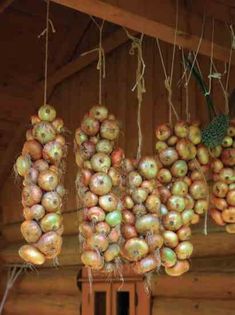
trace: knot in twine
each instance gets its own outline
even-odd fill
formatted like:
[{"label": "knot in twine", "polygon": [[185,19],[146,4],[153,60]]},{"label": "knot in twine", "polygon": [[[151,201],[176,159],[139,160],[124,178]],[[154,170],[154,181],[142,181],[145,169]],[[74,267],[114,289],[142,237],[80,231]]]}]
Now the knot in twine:
[{"label": "knot in twine", "polygon": [[137,90],[138,110],[137,115],[138,137],[137,159],[140,159],[142,150],[142,146],[143,138],[141,126],[141,108],[143,100],[143,94],[146,92],[144,75],[146,66],[143,57],[143,48],[142,46],[143,42],[144,34],[142,33],[140,38],[136,37],[132,35],[125,29],[123,30],[125,30],[128,37],[132,41],[130,50],[129,51],[129,55],[133,55],[137,54],[137,61],[136,78],[136,82],[131,90],[132,90],[133,93],[136,89]]}]

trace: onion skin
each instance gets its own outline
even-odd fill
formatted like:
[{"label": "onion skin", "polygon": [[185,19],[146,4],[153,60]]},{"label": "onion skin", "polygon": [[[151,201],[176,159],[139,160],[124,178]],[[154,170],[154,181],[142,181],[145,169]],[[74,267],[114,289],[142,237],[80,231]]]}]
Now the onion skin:
[{"label": "onion skin", "polygon": [[41,159],[39,160],[38,160],[33,163],[33,167],[40,172],[42,172],[48,169],[49,167],[49,166],[48,162],[42,159]]},{"label": "onion skin", "polygon": [[81,256],[81,260],[83,263],[85,265],[92,268],[94,270],[98,270],[102,269],[104,265],[104,261],[103,257],[102,257],[95,251],[84,251]]},{"label": "onion skin", "polygon": [[52,191],[44,194],[42,198],[42,204],[46,211],[51,212],[56,212],[61,210],[62,204],[62,200],[60,196],[57,192],[53,191]]},{"label": "onion skin", "polygon": [[34,221],[30,220],[26,220],[28,221],[24,221],[21,225],[21,232],[25,240],[29,243],[34,243],[38,241],[42,234],[42,232],[39,225]]},{"label": "onion skin", "polygon": [[84,207],[88,207],[88,208],[96,206],[98,203],[98,196],[97,196],[93,193],[89,191],[87,191],[84,196],[83,200],[81,201],[83,201],[83,205]]},{"label": "onion skin", "polygon": [[30,156],[32,160],[36,160],[41,159],[42,155],[42,147],[40,143],[38,141],[34,140],[29,140],[25,142],[22,151],[22,155],[28,155]]},{"label": "onion skin", "polygon": [[156,216],[149,214],[146,215],[142,216],[139,218],[137,218],[135,226],[138,233],[141,234],[146,234],[147,232],[158,233],[159,231],[159,220]]},{"label": "onion skin", "polygon": [[59,142],[53,141],[46,144],[43,149],[43,158],[47,161],[53,164],[59,164],[64,154],[62,145]]},{"label": "onion skin", "polygon": [[22,203],[24,207],[30,207],[36,204],[40,203],[42,196],[42,191],[38,186],[34,185],[24,186],[22,193]]},{"label": "onion skin", "polygon": [[120,148],[118,148],[114,150],[111,155],[112,166],[115,167],[120,167],[122,162],[124,158],[124,151]]},{"label": "onion skin", "polygon": [[23,209],[23,213],[26,220],[34,220],[38,221],[45,215],[45,211],[44,207],[40,204],[36,204],[30,208],[28,207]]},{"label": "onion skin", "polygon": [[170,276],[172,276],[176,277],[180,276],[184,273],[185,273],[189,270],[190,266],[189,262],[187,260],[183,260],[181,261],[177,261],[177,262],[174,267],[169,268],[165,268],[166,273]]},{"label": "onion skin", "polygon": [[55,231],[59,229],[62,223],[62,219],[61,215],[59,215],[55,213],[50,213],[46,215],[45,215],[41,221],[40,220],[40,225],[43,232],[46,232]]},{"label": "onion skin", "polygon": [[43,234],[39,241],[35,245],[45,256],[48,259],[52,259],[59,255],[61,251],[62,243],[62,237],[60,236],[55,232],[49,232],[44,234]]},{"label": "onion skin", "polygon": [[148,272],[152,271],[160,266],[160,261],[157,260],[154,255],[148,255],[148,256],[144,258],[140,261],[134,264],[133,267],[134,272],[136,272],[138,274],[144,274]]},{"label": "onion skin", "polygon": [[112,187],[112,182],[110,176],[104,173],[100,172],[96,173],[97,174],[92,175],[90,181],[89,186],[92,192],[99,196],[105,195],[105,194],[109,193]]},{"label": "onion skin", "polygon": [[130,261],[137,261],[141,259],[148,253],[149,249],[147,244],[145,241],[138,238],[133,238],[129,240],[124,244],[124,250],[126,253]]},{"label": "onion skin", "polygon": [[179,241],[178,237],[176,233],[172,231],[164,231],[163,233],[164,245],[171,248],[175,248],[179,243]]},{"label": "onion skin", "polygon": [[22,259],[28,263],[36,265],[40,265],[44,264],[45,260],[45,256],[38,250],[33,246],[31,245],[23,245],[19,250],[19,255]]},{"label": "onion skin", "polygon": [[109,212],[106,216],[105,219],[108,224],[112,227],[114,227],[120,224],[121,224],[122,219],[122,215],[120,211],[116,210],[116,211]]},{"label": "onion skin", "polygon": [[24,176],[29,172],[31,165],[31,160],[29,156],[24,156],[22,155],[18,157],[16,161],[15,168],[17,172],[20,176]]},{"label": "onion skin", "polygon": [[38,111],[38,116],[41,120],[46,121],[52,122],[56,117],[56,111],[53,106],[48,105],[44,105],[40,107]]},{"label": "onion skin", "polygon": [[55,190],[59,182],[59,180],[58,175],[54,172],[50,170],[45,170],[39,174],[38,181],[38,185],[39,183],[40,188],[46,191],[50,191]]}]

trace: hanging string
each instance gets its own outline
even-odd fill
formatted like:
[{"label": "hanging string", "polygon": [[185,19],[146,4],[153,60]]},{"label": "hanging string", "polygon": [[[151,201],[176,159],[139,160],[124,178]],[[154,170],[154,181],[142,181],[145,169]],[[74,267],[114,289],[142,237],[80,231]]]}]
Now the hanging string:
[{"label": "hanging string", "polygon": [[229,57],[228,70],[225,89],[226,94],[224,95],[226,96],[225,101],[226,102],[225,105],[226,106],[225,109],[226,114],[229,114],[229,108],[228,91],[229,80],[230,74],[231,66],[233,50],[235,49],[235,36],[234,32],[233,27],[234,26],[230,25],[231,35],[231,44],[230,53]]},{"label": "hanging string", "polygon": [[132,43],[129,52],[130,55],[134,55],[136,51],[137,53],[137,63],[136,78],[136,82],[132,89],[132,93],[133,92],[137,89],[138,108],[137,115],[138,137],[137,158],[138,160],[141,156],[143,139],[141,125],[141,110],[143,99],[143,94],[146,92],[144,75],[145,71],[145,65],[143,57],[143,46],[142,48],[143,42],[144,34],[141,34],[140,38],[134,36],[129,33],[128,30],[124,28],[125,31],[129,39],[131,39]]},{"label": "hanging string", "polygon": [[50,0],[47,0],[46,19],[46,27],[38,37],[39,38],[40,38],[45,35],[45,59],[44,78],[44,104],[48,103],[47,102],[47,90],[48,72],[48,55],[49,37],[49,25],[51,28],[53,33],[55,33],[56,32],[52,21],[51,21],[49,17],[50,11]]},{"label": "hanging string", "polygon": [[8,296],[9,292],[20,275],[23,271],[24,271],[25,267],[24,265],[20,266],[14,266],[9,268],[8,271],[8,275],[7,282],[4,294],[0,304],[0,315],[1,315],[6,301]]},{"label": "hanging string", "polygon": [[94,52],[98,52],[98,58],[97,67],[96,67],[99,72],[99,104],[102,104],[102,78],[103,80],[106,76],[106,70],[105,53],[102,45],[103,39],[103,29],[105,21],[103,20],[100,26],[92,15],[90,17],[94,23],[97,27],[99,31],[99,45],[98,47],[83,53],[81,56],[85,56],[86,55]]},{"label": "hanging string", "polygon": [[213,62],[214,46],[214,17],[212,20],[212,31],[211,46],[210,63],[210,68],[208,77],[209,79],[209,88],[207,92],[206,91],[205,96],[210,95],[211,93],[212,81],[213,75],[212,77],[213,66]]},{"label": "hanging string", "polygon": [[171,68],[170,72],[170,76],[167,75],[166,67],[164,62],[163,55],[161,50],[160,43],[158,37],[156,40],[159,52],[160,58],[162,65],[165,78],[164,84],[166,89],[168,93],[169,114],[169,122],[172,126],[172,110],[177,120],[179,120],[179,116],[176,110],[172,100],[172,84],[174,72],[174,65],[176,48],[176,44],[178,29],[179,9],[178,0],[176,0],[176,25],[174,35],[174,42],[172,56]]},{"label": "hanging string", "polygon": [[[189,109],[189,94],[188,85],[185,84],[184,86],[185,90],[185,98],[186,106],[185,104],[186,114],[186,120],[189,122],[191,118],[190,112]],[[185,73],[185,81],[187,82],[188,79],[187,74],[187,70],[184,54],[184,50],[185,49],[181,48],[182,60],[183,66],[183,70]]]}]

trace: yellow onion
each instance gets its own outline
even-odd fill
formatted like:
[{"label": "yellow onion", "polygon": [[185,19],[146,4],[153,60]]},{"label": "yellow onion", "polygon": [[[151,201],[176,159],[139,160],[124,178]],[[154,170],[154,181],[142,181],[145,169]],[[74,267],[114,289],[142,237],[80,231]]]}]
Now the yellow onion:
[{"label": "yellow onion", "polygon": [[93,106],[89,112],[89,116],[98,120],[101,121],[105,120],[108,116],[108,109],[105,107],[101,105],[95,105],[97,106]]},{"label": "yellow onion", "polygon": [[48,122],[41,122],[36,124],[35,124],[32,131],[33,135],[34,138],[42,144],[45,144],[49,142],[54,140],[56,137],[56,131],[52,125]]},{"label": "yellow onion", "polygon": [[172,132],[172,131],[169,125],[165,124],[162,124],[158,126],[157,127],[155,131],[155,135],[157,139],[161,141],[165,141],[171,136]]},{"label": "yellow onion", "polygon": [[155,189],[156,187],[156,183],[154,179],[150,180],[144,180],[141,185],[141,188],[146,189],[146,190],[149,194],[153,194],[152,193],[157,196],[159,196],[159,194],[157,190]]},{"label": "yellow onion", "polygon": [[158,217],[150,214],[146,214],[148,215],[144,215],[138,218],[137,219],[135,225],[137,232],[141,234],[145,234],[148,232],[157,233],[159,230],[159,221]]},{"label": "yellow onion", "polygon": [[189,133],[188,137],[191,142],[195,145],[198,145],[201,141],[201,131],[199,127],[197,126],[192,125],[190,126],[189,127]]},{"label": "yellow onion", "polygon": [[134,201],[134,202],[139,204],[144,203],[145,200],[147,199],[148,193],[146,190],[146,189],[141,188],[137,188],[133,190],[131,196]]},{"label": "yellow onion", "polygon": [[167,247],[163,247],[160,251],[162,265],[166,267],[171,267],[175,265],[177,261],[177,258],[175,253],[173,249]]},{"label": "yellow onion", "polygon": [[148,255],[148,256],[142,259],[138,262],[133,265],[133,270],[138,274],[144,274],[148,272],[152,271],[158,267],[159,267],[161,263],[160,262],[154,255]]},{"label": "yellow onion", "polygon": [[81,126],[82,131],[86,133],[86,134],[90,136],[94,136],[98,133],[100,126],[99,121],[93,118],[86,115],[82,121]]},{"label": "yellow onion", "polygon": [[235,189],[231,190],[227,193],[226,199],[229,205],[231,206],[235,206]]},{"label": "yellow onion", "polygon": [[189,270],[190,266],[189,262],[187,260],[183,260],[181,261],[177,261],[177,262],[174,266],[169,268],[165,268],[166,273],[170,276],[181,276],[181,275]]},{"label": "yellow onion", "polygon": [[94,228],[92,224],[87,222],[81,222],[79,225],[79,233],[85,238],[89,238],[94,232]]},{"label": "yellow onion", "polygon": [[184,225],[188,225],[188,224],[192,223],[192,222],[194,215],[194,211],[191,209],[187,209],[185,210],[181,213],[182,217],[182,220]]},{"label": "yellow onion", "polygon": [[53,126],[57,132],[58,133],[60,134],[61,133],[64,131],[64,121],[60,118],[56,118],[52,123]]},{"label": "yellow onion", "polygon": [[32,208],[27,207],[23,209],[23,213],[26,220],[34,220],[38,221],[39,220],[45,215],[45,211],[44,207],[40,204],[36,204],[31,207]]},{"label": "yellow onion", "polygon": [[225,226],[227,232],[231,234],[234,234],[235,232],[235,224],[233,223],[231,224],[226,224],[226,228]]},{"label": "yellow onion", "polygon": [[99,197],[99,204],[101,208],[108,212],[116,210],[118,203],[118,199],[113,193],[109,193],[109,194]]},{"label": "yellow onion", "polygon": [[187,226],[183,226],[177,231],[177,235],[180,241],[185,241],[190,239],[192,233],[191,232],[191,228]]},{"label": "yellow onion", "polygon": [[183,160],[178,160],[174,162],[171,168],[171,172],[173,176],[178,177],[183,177],[187,174],[188,170],[188,168],[187,163]]},{"label": "yellow onion", "polygon": [[208,193],[208,188],[207,184],[203,181],[194,181],[190,187],[190,193],[195,200],[202,199],[206,198]]},{"label": "yellow onion", "polygon": [[167,144],[170,146],[175,146],[178,140],[178,137],[174,135],[173,135],[167,140]]},{"label": "yellow onion", "polygon": [[137,261],[146,256],[149,250],[147,243],[143,240],[139,238],[134,238],[127,240],[124,245],[124,251],[131,262],[132,261]]},{"label": "yellow onion", "polygon": [[148,156],[146,157],[141,158],[138,165],[138,169],[141,175],[146,179],[154,179],[156,176],[158,172],[158,167],[156,161],[153,157]]},{"label": "yellow onion", "polygon": [[170,196],[171,196],[171,192],[170,191],[167,187],[162,186],[158,188],[160,196],[161,201],[164,203],[166,203]]},{"label": "yellow onion", "polygon": [[23,206],[28,207],[30,207],[38,203],[40,203],[42,196],[42,191],[37,185],[31,184],[33,185],[26,186],[23,188],[22,195],[22,202]]},{"label": "yellow onion", "polygon": [[137,234],[137,232],[135,226],[134,226],[130,224],[123,224],[121,228],[121,230],[122,236],[126,239],[128,239],[139,236]]},{"label": "yellow onion", "polygon": [[191,242],[187,241],[182,241],[184,242],[180,242],[178,246],[175,248],[175,252],[177,256],[178,259],[183,260],[190,258],[190,257],[192,254],[193,250],[193,246]]},{"label": "yellow onion", "polygon": [[103,222],[98,222],[95,226],[95,231],[100,234],[106,235],[109,234],[109,233],[111,229],[110,227],[106,222],[102,221]]},{"label": "yellow onion", "polygon": [[174,182],[171,189],[171,193],[174,195],[181,196],[185,197],[187,195],[188,191],[188,185],[182,180],[178,180]]},{"label": "yellow onion", "polygon": [[94,233],[96,234],[92,234],[87,240],[87,244],[93,251],[93,249],[97,249],[102,252],[103,252],[108,248],[109,244],[109,243],[105,235],[104,234]]},{"label": "yellow onion", "polygon": [[28,155],[30,156],[32,160],[37,160],[41,158],[42,156],[42,147],[40,143],[38,141],[34,140],[29,140],[25,142],[22,151],[22,155]]},{"label": "yellow onion", "polygon": [[102,139],[98,141],[96,145],[96,151],[100,153],[110,154],[113,150],[113,142],[110,141],[106,139]]},{"label": "yellow onion", "polygon": [[128,209],[132,209],[134,207],[134,203],[132,198],[131,197],[127,195],[127,196],[124,197],[124,206]]},{"label": "yellow onion", "polygon": [[105,194],[109,193],[112,187],[112,181],[109,175],[106,174],[102,172],[98,172],[93,175],[92,176],[90,180],[89,186],[92,192],[99,196],[105,195]]},{"label": "yellow onion", "polygon": [[56,191],[59,195],[62,199],[66,194],[66,190],[65,187],[61,184],[60,184],[58,185],[57,186],[55,191]]},{"label": "yellow onion", "polygon": [[110,140],[116,140],[118,138],[120,130],[119,127],[118,122],[115,120],[113,120],[107,119],[103,121],[101,125],[100,130],[101,137]]},{"label": "yellow onion", "polygon": [[221,155],[221,159],[224,164],[224,165],[229,166],[234,166],[235,164],[235,148],[231,148],[223,150]]},{"label": "yellow onion", "polygon": [[42,235],[40,239],[35,246],[44,254],[47,259],[52,259],[56,257],[56,256],[60,254],[62,245],[62,237],[55,232],[51,231],[53,232],[49,232]]},{"label": "yellow onion", "polygon": [[52,191],[44,194],[42,198],[42,204],[44,208],[45,208],[47,212],[56,212],[61,210],[62,204],[62,200],[60,196],[57,192],[53,191]]},{"label": "yellow onion", "polygon": [[38,115],[41,120],[46,121],[52,122],[56,117],[56,112],[55,108],[51,106],[46,104],[46,105],[41,106],[38,111]]},{"label": "yellow onion", "polygon": [[201,163],[199,164],[205,165],[209,163],[209,153],[207,148],[203,145],[199,145],[197,148],[197,155],[198,161]]},{"label": "yellow onion", "polygon": [[104,264],[104,260],[102,256],[100,255],[95,251],[84,251],[81,256],[81,260],[85,266],[87,266],[93,269],[94,270],[99,270],[103,268]]},{"label": "yellow onion", "polygon": [[29,220],[25,220],[21,225],[21,232],[25,240],[29,243],[34,243],[38,241],[41,236],[42,232],[40,227],[35,221]]},{"label": "yellow onion", "polygon": [[41,119],[37,116],[39,115],[32,115],[31,118],[31,123],[34,127],[34,125],[41,122]]},{"label": "yellow onion", "polygon": [[223,198],[218,198],[214,196],[212,196],[211,201],[212,205],[216,207],[218,209],[222,211],[223,210],[227,208],[228,206],[228,205],[227,201]]},{"label": "yellow onion", "polygon": [[135,222],[135,216],[131,211],[127,210],[123,210],[122,213],[122,220],[124,224],[134,224]]},{"label": "yellow onion", "polygon": [[104,172],[106,173],[109,169],[111,165],[111,160],[109,156],[107,154],[103,153],[97,153],[92,156],[91,161],[92,169],[97,172]]},{"label": "yellow onion", "polygon": [[187,161],[195,158],[197,153],[197,150],[195,146],[187,139],[183,138],[184,139],[179,140],[176,145],[176,149],[179,155],[182,160],[187,160]]},{"label": "yellow onion", "polygon": [[205,213],[205,211],[206,213],[209,207],[208,201],[204,199],[200,199],[196,201],[194,209],[195,212],[200,215]]},{"label": "yellow onion", "polygon": [[110,262],[116,258],[116,256],[117,258],[120,252],[120,248],[119,245],[115,244],[111,244],[104,253],[104,258],[106,262]]},{"label": "yellow onion", "polygon": [[38,160],[33,163],[33,168],[34,168],[40,172],[47,170],[49,167],[49,166],[48,162],[42,159]]},{"label": "yellow onion", "polygon": [[193,209],[195,204],[195,200],[193,199],[191,195],[188,194],[184,197],[185,201],[185,208],[188,209]]},{"label": "yellow onion", "polygon": [[174,129],[175,135],[180,138],[186,138],[189,134],[189,126],[187,122],[185,121],[179,121],[175,123]]},{"label": "yellow onion", "polygon": [[164,243],[163,237],[159,234],[153,234],[149,233],[151,234],[147,234],[145,239],[147,243],[149,248],[149,252],[154,252],[157,248],[161,248],[163,245],[163,241]]},{"label": "yellow onion", "polygon": [[42,265],[45,261],[45,256],[37,249],[34,246],[30,245],[23,245],[19,250],[19,255],[22,259],[28,263],[35,265]]},{"label": "yellow onion", "polygon": [[122,179],[121,174],[118,168],[112,167],[111,166],[108,172],[108,176],[109,175],[112,181],[112,184],[114,187],[122,185],[121,184]]},{"label": "yellow onion", "polygon": [[213,192],[213,194],[217,197],[222,198],[226,197],[226,195],[228,191],[229,188],[227,184],[222,181],[218,181],[214,183],[212,188]]},{"label": "yellow onion", "polygon": [[61,144],[59,142],[53,141],[46,144],[43,149],[43,158],[47,161],[53,164],[59,163],[61,160],[64,154],[63,148]]},{"label": "yellow onion", "polygon": [[175,248],[178,245],[179,241],[178,237],[176,233],[172,231],[164,231],[162,235],[164,240],[164,245],[171,248]]},{"label": "yellow onion", "polygon": [[61,215],[60,215],[56,213],[50,213],[46,215],[45,215],[40,222],[41,230],[42,228],[43,232],[55,231],[59,229],[62,223],[62,219]]},{"label": "yellow onion", "polygon": [[127,182],[128,186],[130,186],[132,188],[141,186],[142,182],[142,178],[140,174],[136,171],[131,171],[127,176]]},{"label": "yellow onion", "polygon": [[170,210],[179,211],[177,212],[182,212],[185,208],[185,201],[184,197],[175,195],[173,195],[168,199],[167,204],[167,208]]},{"label": "yellow onion", "polygon": [[222,217],[221,211],[218,210],[214,208],[211,208],[210,211],[210,215],[214,221],[215,221],[217,225],[222,226],[223,226],[227,223],[225,223]]},{"label": "yellow onion", "polygon": [[59,180],[58,175],[54,172],[50,170],[47,170],[40,172],[38,179],[38,183],[41,189],[42,189],[46,191],[50,191],[55,190],[59,182]]},{"label": "yellow onion", "polygon": [[99,207],[93,207],[89,209],[87,214],[88,218],[90,221],[99,222],[104,221],[105,217],[105,212]]},{"label": "yellow onion", "polygon": [[84,195],[84,196],[82,200],[83,206],[86,207],[90,207],[88,208],[96,206],[98,203],[98,199],[97,195],[96,195],[90,191],[87,191]]},{"label": "yellow onion", "polygon": [[119,210],[115,210],[110,212],[106,215],[105,220],[111,227],[114,227],[120,224],[121,224],[122,219],[122,215],[120,211]]},{"label": "yellow onion", "polygon": [[155,149],[157,153],[159,153],[168,147],[167,143],[163,141],[157,141],[155,145]]},{"label": "yellow onion", "polygon": [[84,141],[88,140],[88,136],[79,128],[77,130],[76,128],[75,135],[75,140],[76,144],[80,146]]},{"label": "yellow onion", "polygon": [[113,228],[112,228],[108,236],[109,243],[117,243],[119,240],[121,236],[120,228],[117,226]]},{"label": "yellow onion", "polygon": [[148,212],[147,211],[146,207],[142,204],[136,204],[133,208],[132,210],[133,212],[136,216],[137,217],[139,217],[144,215]]},{"label": "yellow onion", "polygon": [[222,169],[221,169],[219,173],[219,177],[220,181],[224,181],[226,184],[230,184],[233,183],[235,177],[234,176],[234,170],[231,168],[224,168]]},{"label": "yellow onion", "polygon": [[235,223],[235,207],[228,207],[228,208],[223,210],[221,216],[222,214],[222,218],[224,222],[229,223]]},{"label": "yellow onion", "polygon": [[27,142],[29,140],[34,140],[32,132],[32,129],[28,129],[26,132],[26,138]]},{"label": "yellow onion", "polygon": [[15,165],[15,169],[17,173],[21,176],[25,176],[28,173],[32,163],[31,164],[31,160],[29,156],[27,154],[26,156],[20,155],[17,159]]},{"label": "yellow onion", "polygon": [[180,213],[175,211],[171,211],[163,217],[163,224],[165,227],[167,229],[171,231],[176,231],[183,225],[183,221],[182,217]]},{"label": "yellow onion", "polygon": [[25,176],[24,183],[25,187],[27,185],[36,184],[38,180],[38,175],[39,173],[35,168],[31,167]]},{"label": "yellow onion", "polygon": [[159,158],[161,162],[164,166],[169,166],[173,164],[178,158],[178,155],[177,151],[173,148],[169,147],[161,151],[159,155]]},{"label": "yellow onion", "polygon": [[172,179],[172,175],[170,171],[168,169],[164,168],[160,169],[162,170],[159,170],[157,177],[160,182],[160,183],[165,184],[166,184],[170,183]]},{"label": "yellow onion", "polygon": [[159,214],[160,210],[161,203],[160,199],[157,195],[153,194],[152,194],[148,196],[146,202],[145,201],[146,208],[147,208],[149,212]]}]

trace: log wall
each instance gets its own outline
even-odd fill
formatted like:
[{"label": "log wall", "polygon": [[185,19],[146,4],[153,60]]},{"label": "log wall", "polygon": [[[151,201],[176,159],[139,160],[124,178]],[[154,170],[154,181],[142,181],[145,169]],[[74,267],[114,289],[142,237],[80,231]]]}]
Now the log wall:
[{"label": "log wall", "polygon": [[[74,184],[76,172],[76,167],[73,156],[73,133],[80,123],[83,116],[98,99],[98,75],[95,62],[57,87],[50,102],[56,107],[58,114],[64,118],[66,126],[72,133],[68,135],[69,151],[66,179],[65,183],[68,191],[64,209],[65,231],[63,250],[59,258],[60,265],[59,269],[54,268],[52,263],[48,263],[37,272],[32,272],[22,275],[12,291],[7,302],[4,314],[9,315],[27,314],[42,315],[66,314],[71,315],[79,314],[80,310],[81,296],[76,284],[76,279],[80,267],[79,246],[77,234],[78,228],[78,222]],[[153,302],[152,315],[182,314],[184,311],[188,315],[199,314],[230,315],[234,314],[235,304],[234,300],[235,296],[235,257],[234,236],[227,234],[209,222],[209,236],[202,235],[202,223],[195,231],[193,239],[195,249],[191,272],[179,279],[173,279],[163,275],[154,277],[152,283]],[[137,105],[136,94],[130,91],[135,82],[136,56],[129,56],[130,42],[113,51],[106,59],[106,78],[103,85],[103,102],[109,109],[121,122],[122,129],[120,144],[125,150],[127,156],[135,156],[137,147]],[[157,124],[168,121],[168,111],[167,96],[164,86],[164,77],[155,41],[149,38],[144,39],[144,57],[146,65],[146,91],[142,111],[143,147],[143,154],[154,154],[154,128]],[[22,218],[22,211],[20,201],[21,183],[11,175],[5,183],[1,193],[0,199],[2,210],[2,232],[4,239],[4,247],[0,252],[1,264],[20,263],[17,251],[22,241],[19,229]],[[174,72],[173,85],[173,101],[181,118],[185,118],[185,88],[177,85],[183,73],[181,58],[181,51],[177,49]],[[207,119],[207,111],[204,99],[197,87],[193,79],[190,80],[189,91],[190,113],[192,119],[200,119],[204,124]],[[223,110],[224,100],[218,82],[213,82],[212,90],[217,102],[217,109]],[[172,46],[162,43],[162,50],[167,71],[171,70]],[[199,60],[202,71],[207,74],[209,70],[209,59],[200,56]],[[224,72],[224,64],[217,63],[220,72]],[[231,87],[235,82],[233,68],[231,76]]]}]

